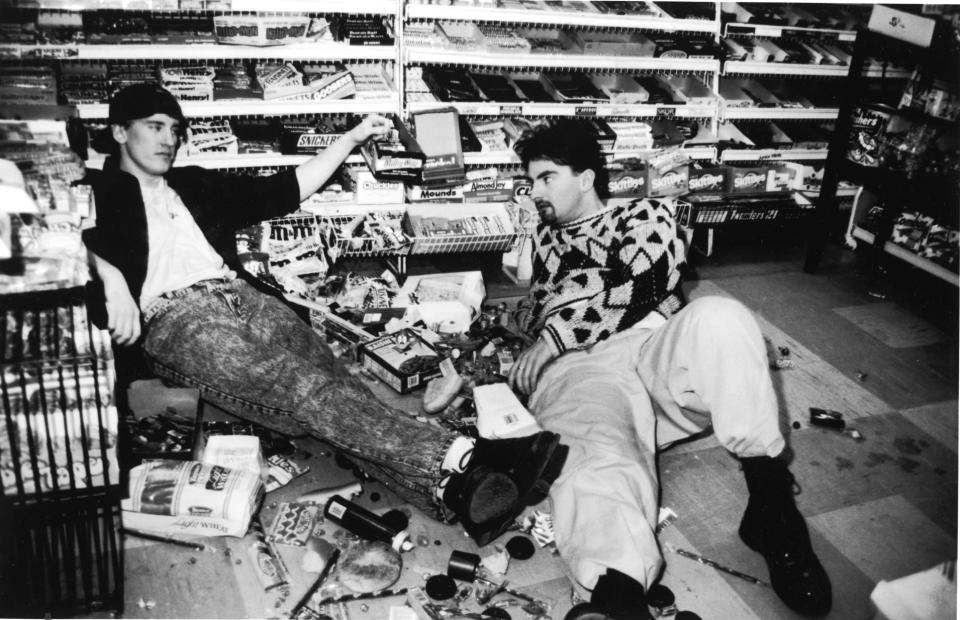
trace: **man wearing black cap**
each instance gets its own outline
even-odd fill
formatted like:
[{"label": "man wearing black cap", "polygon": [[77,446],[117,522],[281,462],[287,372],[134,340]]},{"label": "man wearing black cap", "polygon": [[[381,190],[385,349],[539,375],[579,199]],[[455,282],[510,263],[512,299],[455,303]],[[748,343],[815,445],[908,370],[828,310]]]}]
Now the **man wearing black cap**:
[{"label": "man wearing black cap", "polygon": [[267,177],[232,176],[198,167],[172,167],[187,124],[176,98],[158,85],[140,84],[120,90],[110,102],[110,129],[117,153],[106,160],[102,171],[89,174],[95,197],[95,218],[82,235],[103,290],[108,326],[118,347],[118,373],[123,346],[142,341],[143,357],[156,376],[199,388],[205,398],[265,427],[292,434],[311,433],[343,451],[369,474],[429,514],[448,519],[451,512],[481,545],[501,534],[525,507],[541,501],[562,467],[567,452],[554,433],[543,432],[527,438],[495,441],[471,439],[418,421],[381,403],[334,358],[328,346],[267,288],[242,268],[236,255],[235,230],[295,211],[301,201],[321,187],[356,146],[387,131],[388,120],[370,115],[325,150],[296,168]]}]

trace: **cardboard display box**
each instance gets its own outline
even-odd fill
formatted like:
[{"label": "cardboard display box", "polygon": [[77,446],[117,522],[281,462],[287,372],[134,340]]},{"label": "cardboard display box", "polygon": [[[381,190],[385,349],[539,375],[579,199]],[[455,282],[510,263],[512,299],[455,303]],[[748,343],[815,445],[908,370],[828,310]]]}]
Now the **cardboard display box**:
[{"label": "cardboard display box", "polygon": [[379,181],[399,181],[421,183],[423,177],[424,163],[427,157],[419,145],[401,121],[395,116],[391,116],[394,128],[391,132],[391,136],[386,140],[370,140],[361,147],[361,154],[370,170]]},{"label": "cardboard display box", "polygon": [[362,362],[363,368],[369,371],[399,393],[405,394],[422,387],[430,380],[441,375],[439,364],[441,358],[432,347],[412,330],[403,330],[361,344]]}]

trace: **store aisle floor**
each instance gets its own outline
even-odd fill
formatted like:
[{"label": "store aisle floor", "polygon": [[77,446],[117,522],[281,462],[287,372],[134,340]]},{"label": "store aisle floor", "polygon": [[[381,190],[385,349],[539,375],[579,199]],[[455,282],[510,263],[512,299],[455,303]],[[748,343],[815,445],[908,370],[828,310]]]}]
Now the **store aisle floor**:
[{"label": "store aisle floor", "polygon": [[[869,295],[863,257],[837,247],[831,247],[817,276],[802,272],[802,244],[753,243],[718,248],[713,257],[696,259],[696,276],[687,286],[690,297],[714,294],[733,296],[755,311],[773,357],[789,360],[790,367],[772,371],[800,491],[796,501],[809,522],[813,542],[834,584],[834,609],[828,618],[858,620],[872,617],[869,594],[878,581],[899,578],[957,556],[957,397],[958,384],[957,291],[893,268],[889,294],[884,300]],[[127,617],[264,617],[277,613],[277,608],[264,608],[262,593],[238,541],[228,541],[214,553],[197,554],[160,544],[135,542],[127,552]],[[743,572],[767,579],[764,561],[740,542],[736,533],[747,492],[737,463],[709,437],[673,449],[660,457],[663,503],[679,516],[661,535],[662,543],[696,552]],[[799,617],[786,609],[769,589],[729,576],[666,550],[667,568],[662,581],[676,593],[678,608],[692,610],[706,620],[773,620]],[[445,570],[451,550],[477,551],[455,526],[441,526],[415,515],[410,529],[429,543],[406,555],[400,586],[422,583],[423,576]],[[530,562],[513,562],[508,576],[513,586],[554,603],[550,616],[559,620],[570,607],[570,589],[559,558],[540,550]],[[312,472],[287,493],[340,481],[348,473],[332,464],[334,459],[315,454]],[[839,410],[864,439],[809,425],[809,407]],[[347,605],[351,620],[385,620],[402,598]],[[487,287],[490,301],[517,294],[516,287],[493,282]],[[380,512],[392,504],[389,495],[372,504],[369,488],[365,504]],[[388,389],[377,385],[377,393],[403,404]],[[513,606],[513,619],[530,617]],[[138,605],[141,600],[155,603],[151,608]]]}]

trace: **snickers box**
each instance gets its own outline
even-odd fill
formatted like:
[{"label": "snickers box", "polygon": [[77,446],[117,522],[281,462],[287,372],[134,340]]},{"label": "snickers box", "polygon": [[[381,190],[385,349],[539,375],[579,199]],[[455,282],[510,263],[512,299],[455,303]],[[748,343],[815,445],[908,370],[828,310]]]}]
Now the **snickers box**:
[{"label": "snickers box", "polygon": [[281,131],[280,140],[281,152],[292,154],[314,154],[324,150],[338,140],[343,134],[325,131],[321,129],[301,127],[286,127]]},{"label": "snickers box", "polygon": [[403,330],[374,339],[361,345],[363,368],[375,375],[399,393],[405,394],[423,387],[428,381],[441,375],[440,366],[441,359],[435,349],[411,330]]}]

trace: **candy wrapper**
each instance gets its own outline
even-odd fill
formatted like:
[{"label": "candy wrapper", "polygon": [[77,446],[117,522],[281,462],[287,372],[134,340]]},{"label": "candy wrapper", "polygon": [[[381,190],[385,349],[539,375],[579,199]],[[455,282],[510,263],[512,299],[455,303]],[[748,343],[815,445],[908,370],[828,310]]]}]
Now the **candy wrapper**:
[{"label": "candy wrapper", "polygon": [[214,29],[218,43],[259,46],[269,46],[300,43],[306,40],[311,21],[307,16],[232,15],[218,15],[214,18]]},{"label": "candy wrapper", "polygon": [[284,486],[297,477],[309,471],[311,467],[299,464],[281,455],[273,455],[267,458],[267,462],[268,466],[267,471],[268,476],[266,484],[266,491],[270,492]]},{"label": "candy wrapper", "polygon": [[284,502],[279,506],[274,520],[267,535],[267,540],[274,543],[302,547],[306,545],[320,511],[320,507],[309,505]]}]

